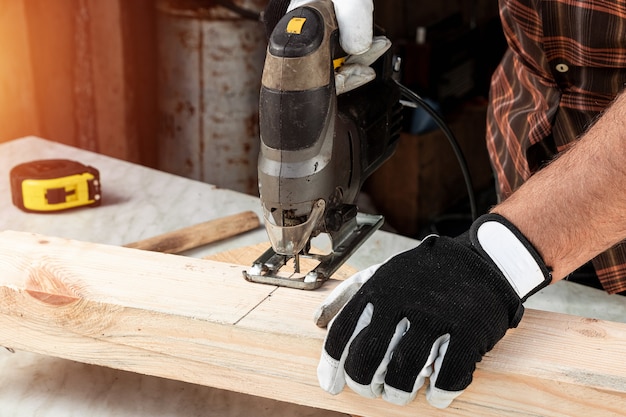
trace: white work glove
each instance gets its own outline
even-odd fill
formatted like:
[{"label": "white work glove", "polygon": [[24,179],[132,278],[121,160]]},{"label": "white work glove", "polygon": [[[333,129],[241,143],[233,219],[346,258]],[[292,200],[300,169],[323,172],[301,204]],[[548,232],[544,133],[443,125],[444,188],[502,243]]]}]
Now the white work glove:
[{"label": "white work glove", "polygon": [[[370,47],[373,37],[373,13],[374,9],[373,0],[333,0],[336,17],[340,32],[340,43],[345,52],[352,55],[358,55],[366,52]],[[314,0],[292,0],[287,9],[288,12],[312,2]]]},{"label": "white work glove", "polygon": [[357,55],[351,55],[347,58],[345,63],[335,73],[335,83],[337,95],[350,91],[363,85],[375,79],[376,75],[375,71],[370,65],[390,48],[391,43],[385,36],[378,36],[373,38],[369,49],[364,53]]},{"label": "white work glove", "polygon": [[[353,90],[375,79],[376,75],[374,69],[369,66],[386,52],[391,47],[391,42],[384,36],[373,37],[373,0],[332,0],[339,29],[340,45],[349,56],[343,66],[338,69],[335,74],[335,82],[337,95]],[[292,0],[287,8],[287,12],[312,2],[312,0]]]},{"label": "white work glove", "polygon": [[476,364],[505,334],[508,329],[517,326],[523,314],[523,300],[552,281],[549,271],[534,248],[515,226],[499,215],[489,214],[479,218],[467,232],[456,238],[429,236],[415,248],[397,255],[386,262],[361,271],[338,286],[321,305],[315,315],[316,324],[322,326],[330,321],[318,369],[320,387],[332,394],[338,394],[347,385],[358,394],[371,398],[380,397],[391,403],[405,405],[412,401],[421,387],[429,380],[426,395],[428,402],[438,408],[446,408],[471,383]]}]

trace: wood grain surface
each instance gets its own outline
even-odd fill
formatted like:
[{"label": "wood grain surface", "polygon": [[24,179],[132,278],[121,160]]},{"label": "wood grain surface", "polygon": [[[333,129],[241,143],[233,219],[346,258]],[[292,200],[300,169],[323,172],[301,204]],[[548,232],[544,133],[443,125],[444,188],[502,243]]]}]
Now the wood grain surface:
[{"label": "wood grain surface", "polygon": [[154,251],[165,253],[178,253],[241,234],[259,227],[260,221],[257,215],[252,211],[245,211],[239,213],[210,220],[138,241],[126,244],[125,247]]},{"label": "wood grain surface", "polygon": [[2,231],[0,235],[0,345],[83,362],[178,380],[361,416],[622,416],[626,399],[626,324],[529,310],[518,328],[512,330],[478,365],[473,385],[444,412],[428,406],[422,390],[414,402],[405,407],[390,405],[379,399],[365,399],[347,390],[333,397],[319,388],[315,371],[326,331],[313,325],[312,315],[315,308],[339,281],[333,279],[317,291],[303,291],[246,282],[242,276],[243,265],[78,241],[21,232]]}]

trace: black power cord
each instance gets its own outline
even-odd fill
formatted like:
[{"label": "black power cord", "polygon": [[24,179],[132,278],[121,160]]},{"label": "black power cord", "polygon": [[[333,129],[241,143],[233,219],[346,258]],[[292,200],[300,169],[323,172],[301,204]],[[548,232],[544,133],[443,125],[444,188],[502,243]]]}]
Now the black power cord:
[{"label": "black power cord", "polygon": [[401,91],[402,96],[411,103],[422,108],[431,116],[448,140],[454,152],[457,159],[463,175],[468,194],[470,208],[471,212],[472,220],[476,220],[477,216],[477,209],[475,195],[472,181],[469,169],[465,158],[457,140],[454,134],[449,127],[436,111],[423,99],[417,94],[405,86],[396,81]]},{"label": "black power cord", "polygon": [[[470,173],[464,156],[455,136],[443,119],[439,115],[425,100],[405,86],[396,81],[401,91],[402,96],[408,100],[416,106],[423,108],[433,119],[445,135],[449,142],[455,154],[462,172],[467,189],[472,219],[474,221],[477,217],[477,209],[475,195]],[[241,7],[229,0],[214,0],[216,4],[226,8],[238,14],[243,18],[265,22],[269,34],[273,28],[276,19],[283,16],[289,3],[288,0],[270,2],[271,6],[262,13],[258,13]]]}]

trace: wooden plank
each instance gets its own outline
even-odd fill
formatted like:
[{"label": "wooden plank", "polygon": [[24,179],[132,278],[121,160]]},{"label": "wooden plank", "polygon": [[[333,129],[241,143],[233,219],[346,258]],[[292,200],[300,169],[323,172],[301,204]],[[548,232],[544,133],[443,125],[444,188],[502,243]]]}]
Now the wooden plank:
[{"label": "wooden plank", "polygon": [[260,220],[254,211],[248,210],[242,212],[206,221],[174,230],[144,239],[126,244],[125,247],[155,251],[163,253],[171,253],[178,254],[188,250],[229,238],[260,227]]},{"label": "wooden plank", "polygon": [[[314,309],[337,281],[332,281],[317,292],[301,291],[249,283],[242,278],[240,265],[76,241],[21,232],[0,231],[0,345],[146,374],[164,377],[362,416],[441,416],[442,412],[427,405],[423,393],[408,407],[396,407],[379,400],[364,399],[347,390],[336,396],[327,395],[318,386],[315,371],[325,331],[314,326],[311,317]],[[626,349],[626,325],[529,310],[519,328],[511,331],[479,365],[474,383],[444,414],[455,416],[520,416],[622,415],[626,397],[626,367],[622,358]]]}]

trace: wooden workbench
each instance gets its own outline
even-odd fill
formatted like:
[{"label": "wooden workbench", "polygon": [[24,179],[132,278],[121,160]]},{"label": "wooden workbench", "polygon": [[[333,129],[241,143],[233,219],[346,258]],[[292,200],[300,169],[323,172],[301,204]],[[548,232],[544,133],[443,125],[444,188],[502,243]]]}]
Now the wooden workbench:
[{"label": "wooden workbench", "polygon": [[[167,255],[119,247],[124,243],[160,233],[159,226],[172,231],[172,217],[192,223],[227,214],[231,198],[240,199],[237,209],[255,199],[185,180],[81,152],[73,155],[104,169],[103,184],[109,184],[109,199],[101,208],[57,216],[27,215],[9,206],[0,237],[0,344],[15,349],[15,354],[4,351],[0,357],[0,408],[16,415],[70,415],[132,415],[172,415],[228,415],[290,415],[325,415],[321,409],[366,416],[460,415],[464,416],[543,415],[622,415],[626,397],[626,366],[622,360],[626,347],[626,324],[539,311],[528,311],[519,328],[511,331],[479,365],[473,385],[444,412],[428,407],[422,394],[408,407],[394,407],[380,400],[366,400],[347,391],[333,397],[318,388],[315,373],[324,331],[314,326],[310,315],[334,283],[327,285],[320,291],[308,292],[248,283],[241,276],[242,265],[198,259],[208,253],[191,256]],[[371,262],[415,243],[380,232],[353,262]],[[33,146],[29,156],[66,153],[69,149],[32,138],[19,143]],[[217,253],[263,241],[263,232],[256,236],[245,236],[207,251]],[[161,202],[163,188],[172,190],[172,201]],[[201,216],[195,212],[202,201],[212,201]],[[176,196],[193,195],[196,205],[178,200]],[[229,412],[219,408],[219,398],[228,398]],[[14,143],[0,151],[15,152],[19,147]],[[286,403],[298,404],[302,408],[289,408]],[[204,401],[209,392],[214,404]],[[16,231],[6,231],[11,221]],[[206,385],[220,390],[205,391]],[[59,370],[63,378],[54,379]],[[127,187],[111,187],[116,183]]]},{"label": "wooden workbench", "polygon": [[[405,407],[394,406],[379,400],[363,399],[348,390],[332,397],[318,388],[315,371],[324,334],[312,321],[313,312],[336,282],[319,291],[303,291],[249,283],[240,276],[244,266],[64,239],[29,233],[0,231],[0,345],[150,375],[185,381],[268,398],[362,416],[438,416],[441,412],[427,405],[422,392],[417,401]],[[473,384],[448,412],[452,415],[474,416],[553,415],[621,415],[626,401],[626,364],[622,361],[626,347],[626,325],[538,311],[528,311],[519,328],[510,332],[480,364]]]}]

